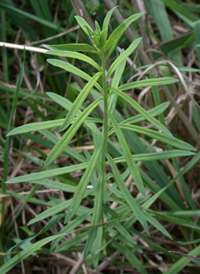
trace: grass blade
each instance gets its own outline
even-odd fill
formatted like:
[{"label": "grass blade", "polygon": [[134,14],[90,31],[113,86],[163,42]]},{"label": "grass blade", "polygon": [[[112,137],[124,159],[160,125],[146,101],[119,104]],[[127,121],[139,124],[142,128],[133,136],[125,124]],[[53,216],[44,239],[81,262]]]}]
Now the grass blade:
[{"label": "grass blade", "polygon": [[166,274],[175,274],[180,273],[180,272],[183,268],[188,265],[191,260],[192,262],[192,258],[188,256],[195,256],[195,257],[199,255],[200,253],[200,246],[198,246],[195,248],[187,254],[188,258],[184,257],[180,259],[176,262],[165,272],[163,273]]}]

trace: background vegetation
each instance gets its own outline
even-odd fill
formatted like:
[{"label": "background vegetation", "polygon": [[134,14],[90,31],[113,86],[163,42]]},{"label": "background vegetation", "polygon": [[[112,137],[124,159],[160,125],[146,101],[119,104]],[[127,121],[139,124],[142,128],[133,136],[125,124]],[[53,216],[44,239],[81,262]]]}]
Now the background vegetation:
[{"label": "background vegetation", "polygon": [[[54,102],[52,93],[63,96],[73,103],[84,84],[82,78],[50,65],[44,52],[51,45],[75,43],[88,43],[88,37],[82,32],[75,19],[76,14],[83,16],[93,29],[96,21],[102,26],[103,20],[110,9],[117,5],[109,26],[109,33],[112,33],[123,20],[138,12],[144,12],[143,16],[132,24],[121,38],[115,51],[108,61],[111,65],[123,49],[127,49],[136,38],[142,37],[142,42],[133,54],[126,59],[126,65],[120,84],[156,77],[169,76],[178,79],[178,83],[168,86],[136,88],[126,92],[147,111],[168,101],[157,117],[171,132],[175,137],[190,144],[199,151],[200,118],[199,114],[200,58],[200,6],[197,1],[152,0],[114,1],[68,1],[40,0],[20,1],[0,0],[1,22],[1,41],[15,44],[1,47],[0,94],[0,124],[1,128],[0,141],[0,175],[2,179],[1,196],[1,233],[0,238],[2,273],[163,273],[198,273],[200,248],[199,242],[199,183],[199,153],[178,157],[178,150],[165,159],[137,162],[147,195],[147,201],[167,185],[172,185],[153,202],[148,212],[150,216],[154,216],[158,223],[149,220],[149,235],[137,220],[130,224],[126,214],[126,204],[123,197],[110,178],[109,191],[113,194],[108,197],[108,214],[99,226],[104,228],[105,240],[97,269],[93,266],[90,256],[84,261],[83,252],[88,231],[87,227],[91,222],[89,209],[94,205],[92,193],[84,201],[74,220],[62,234],[66,213],[63,203],[68,201],[83,174],[81,169],[65,174],[58,174],[55,179],[63,185],[54,185],[53,181],[43,180],[31,183],[25,179],[23,183],[3,184],[6,180],[43,170],[44,163],[53,146],[61,136],[58,130],[23,133],[10,137],[5,136],[11,129],[28,123],[59,119],[65,116],[67,112],[63,107]],[[61,167],[78,165],[90,159],[94,149],[91,133],[87,126],[83,125],[60,157],[51,165],[49,170]],[[136,154],[170,151],[171,147],[144,135],[132,133],[125,133],[125,138],[132,152]],[[132,195],[139,204],[147,205],[133,183],[132,176],[128,176],[128,167],[119,159],[117,167]],[[119,97],[117,101],[116,114],[120,121],[138,114],[132,107]],[[95,71],[90,65],[74,59],[68,59],[71,64],[93,76]],[[123,156],[123,150],[114,136],[108,150],[115,157]],[[94,89],[89,95],[81,108],[82,111],[100,96]],[[103,108],[101,104],[90,116],[97,120],[103,118]],[[125,217],[114,225],[109,223],[115,208],[118,215]],[[138,120],[137,124],[144,127],[149,127],[148,123]],[[26,45],[32,48],[17,50],[17,45]],[[20,254],[19,258],[13,263],[12,259],[16,254]],[[102,127],[101,123],[97,123],[98,130]],[[56,235],[61,236],[57,242]],[[96,181],[94,175],[91,182]]]}]

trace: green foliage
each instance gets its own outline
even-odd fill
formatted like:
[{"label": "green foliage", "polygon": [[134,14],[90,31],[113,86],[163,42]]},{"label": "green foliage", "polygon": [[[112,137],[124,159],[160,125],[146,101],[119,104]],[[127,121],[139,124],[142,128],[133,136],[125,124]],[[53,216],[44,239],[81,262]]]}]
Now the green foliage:
[{"label": "green foliage", "polygon": [[[164,172],[167,168],[163,160],[186,156],[194,156],[195,147],[172,136],[171,132],[155,117],[164,113],[169,104],[167,103],[160,104],[148,111],[124,92],[133,88],[148,87],[153,87],[176,84],[178,80],[171,77],[154,78],[131,82],[125,84],[121,83],[127,58],[133,55],[136,48],[141,42],[141,38],[134,40],[119,56],[115,56],[115,48],[127,28],[135,21],[142,16],[142,13],[132,15],[121,24],[108,37],[108,26],[115,7],[106,14],[102,29],[96,21],[94,31],[80,15],[75,18],[83,31],[90,40],[91,44],[82,43],[54,45],[45,54],[60,57],[73,58],[91,65],[94,70],[92,75],[69,62],[57,59],[47,59],[47,62],[51,65],[73,74],[85,80],[85,86],[80,91],[73,103],[62,96],[49,92],[48,99],[62,107],[64,111],[51,110],[60,117],[51,120],[34,123],[29,123],[9,131],[8,137],[16,135],[28,136],[35,141],[42,142],[42,138],[38,137],[30,132],[37,131],[49,140],[45,144],[52,149],[50,153],[40,162],[44,170],[6,180],[6,184],[29,182],[35,186],[29,198],[23,200],[38,203],[32,197],[38,186],[43,185],[62,191],[66,194],[73,193],[73,197],[65,201],[53,199],[45,204],[50,207],[29,221],[28,226],[52,217],[40,233],[28,238],[29,244],[40,235],[62,220],[63,227],[56,236],[47,237],[34,243],[13,257],[0,267],[0,273],[6,273],[17,264],[29,256],[39,254],[43,245],[51,242],[51,252],[67,252],[81,243],[85,243],[79,247],[84,254],[85,262],[89,265],[93,264],[96,269],[106,253],[114,248],[124,255],[130,265],[142,273],[147,273],[143,265],[137,258],[137,252],[143,252],[144,247],[139,246],[132,237],[132,227],[136,222],[136,234],[140,235],[141,228],[147,233],[146,241],[151,241],[149,238],[152,228],[156,228],[163,236],[174,242],[170,234],[156,217],[186,226],[187,222],[155,211],[149,207],[159,198],[172,210],[185,208],[173,184],[195,165],[200,157],[198,153],[175,178],[170,181]],[[92,153],[86,152],[80,155],[71,149],[70,142],[77,136],[82,125],[87,126],[94,149]],[[124,120],[116,108],[117,103],[127,102],[137,114]],[[80,170],[84,172],[76,187],[65,180],[67,175]],[[61,156],[72,156],[77,164],[62,167],[58,167],[56,161]],[[139,192],[138,197],[133,197],[126,184],[126,178],[131,177]],[[166,273],[177,273],[187,262],[185,258],[176,262]],[[34,16],[34,20],[39,21],[45,26],[56,30],[48,21]],[[151,140],[157,140],[162,149],[159,153],[151,144]],[[88,105],[85,101],[90,92],[94,96],[94,102]],[[106,72],[108,59],[113,54],[114,60]],[[196,257],[199,253],[199,247],[193,250],[190,254]],[[103,117],[98,117],[96,110],[98,106],[103,113]],[[13,12],[15,8],[8,7],[5,3],[0,5]],[[73,238],[66,239],[66,235],[77,232]],[[86,221],[89,225],[83,228],[77,228]],[[188,222],[188,226],[197,229],[193,222]],[[143,162],[145,169],[140,169],[138,162]],[[194,107],[195,121],[198,121],[197,111]],[[124,173],[121,173],[118,164],[123,166]],[[87,199],[88,207],[81,203]],[[112,203],[117,203],[118,207],[111,207]],[[55,132],[63,135],[58,139]],[[145,124],[132,125],[143,121]],[[24,17],[28,16],[25,12],[21,13]],[[145,128],[146,124],[154,129]],[[102,124],[102,129],[99,129],[98,124]],[[40,95],[35,94],[36,101]],[[163,248],[164,252],[168,255],[168,251]],[[173,1],[169,1],[169,5],[173,5]],[[176,51],[174,59],[178,59]],[[11,115],[16,103],[14,102]],[[21,92],[18,85],[17,92]],[[142,134],[146,138],[140,138]],[[13,246],[18,250],[19,246]],[[189,201],[191,197],[187,196]]]}]

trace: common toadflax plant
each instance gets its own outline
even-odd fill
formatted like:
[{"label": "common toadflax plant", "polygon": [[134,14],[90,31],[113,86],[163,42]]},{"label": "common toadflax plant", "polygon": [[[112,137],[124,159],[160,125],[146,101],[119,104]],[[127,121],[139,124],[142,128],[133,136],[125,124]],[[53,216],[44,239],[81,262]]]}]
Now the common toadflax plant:
[{"label": "common toadflax plant", "polygon": [[[156,212],[150,207],[157,198],[165,199],[164,193],[178,178],[173,179],[166,185],[161,188],[158,183],[149,178],[144,171],[136,164],[155,161],[156,164],[164,159],[194,155],[194,149],[191,145],[172,136],[171,132],[155,117],[165,111],[169,104],[163,103],[147,111],[126,93],[132,89],[165,85],[176,83],[176,79],[168,77],[148,79],[126,83],[122,81],[127,58],[133,54],[138,45],[143,42],[141,37],[135,40],[117,56],[115,50],[121,38],[128,27],[142,15],[141,13],[130,16],[109,35],[109,22],[115,7],[106,14],[102,27],[96,22],[94,31],[82,17],[76,16],[76,19],[82,30],[88,37],[89,44],[80,43],[51,46],[51,50],[45,53],[54,57],[47,59],[48,63],[79,77],[84,81],[84,85],[73,102],[55,93],[48,92],[47,95],[57,104],[65,109],[66,116],[58,119],[24,125],[9,131],[8,136],[34,131],[38,131],[52,143],[52,147],[43,164],[44,170],[11,179],[6,184],[29,182],[38,186],[43,185],[63,191],[66,195],[66,200],[54,200],[45,211],[39,214],[28,222],[28,226],[45,219],[49,220],[42,231],[25,240],[29,243],[26,248],[3,265],[0,269],[0,273],[5,273],[20,261],[37,252],[44,245],[51,242],[51,253],[69,252],[78,246],[79,251],[83,252],[85,263],[97,267],[100,261],[114,249],[124,254],[127,260],[141,273],[146,273],[145,268],[136,255],[142,252],[142,247],[133,239],[133,234],[140,235],[142,229],[148,238],[151,234],[149,224],[170,240],[172,240],[171,236],[161,223],[156,218]],[[70,143],[76,135],[82,125],[86,126],[88,133],[93,141],[94,149],[91,153],[87,151],[79,153],[71,148]],[[82,175],[76,187],[58,180],[60,176],[82,170]],[[127,104],[136,111],[137,115],[124,119],[117,110],[117,105],[120,100]],[[165,148],[160,151],[147,151],[146,142],[142,142],[140,136],[144,136],[149,140],[155,139]],[[37,241],[37,237],[58,223],[62,222],[63,227],[58,234]],[[86,63],[94,69],[92,75],[78,68],[70,62],[73,58]],[[76,163],[62,167],[56,166],[61,155],[72,157]],[[137,198],[130,192],[126,182],[127,178],[131,178],[138,193]],[[96,95],[93,102],[88,105],[84,104],[90,91]],[[133,146],[144,147],[147,153],[137,153]],[[97,107],[101,108],[104,117],[99,117],[96,111]],[[151,128],[139,125],[140,121],[145,121],[144,125],[151,125]],[[75,236],[69,239],[66,237],[73,232]],[[55,132],[59,132],[61,139],[57,138]],[[123,173],[118,169],[119,165],[123,167]],[[61,60],[65,56],[69,61]],[[147,194],[147,189],[151,191],[151,195]],[[107,61],[110,57],[112,57],[112,62]],[[168,198],[168,202],[172,201]]]}]

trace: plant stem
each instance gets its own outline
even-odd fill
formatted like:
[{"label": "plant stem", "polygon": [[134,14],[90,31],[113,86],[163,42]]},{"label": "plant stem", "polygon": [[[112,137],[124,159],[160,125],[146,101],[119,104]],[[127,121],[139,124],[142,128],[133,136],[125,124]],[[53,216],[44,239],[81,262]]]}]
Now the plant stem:
[{"label": "plant stem", "polygon": [[100,213],[101,215],[100,220],[103,221],[102,209],[103,201],[103,191],[105,179],[105,156],[107,151],[107,147],[108,129],[108,100],[107,91],[106,74],[105,65],[106,61],[104,55],[104,54],[101,55],[102,67],[102,72],[103,70],[102,79],[103,96],[104,102],[104,111],[103,128],[102,132],[103,142],[101,156],[101,175],[100,177],[98,190],[100,191],[99,195],[101,198],[101,202],[98,204],[101,204],[101,208]]}]

